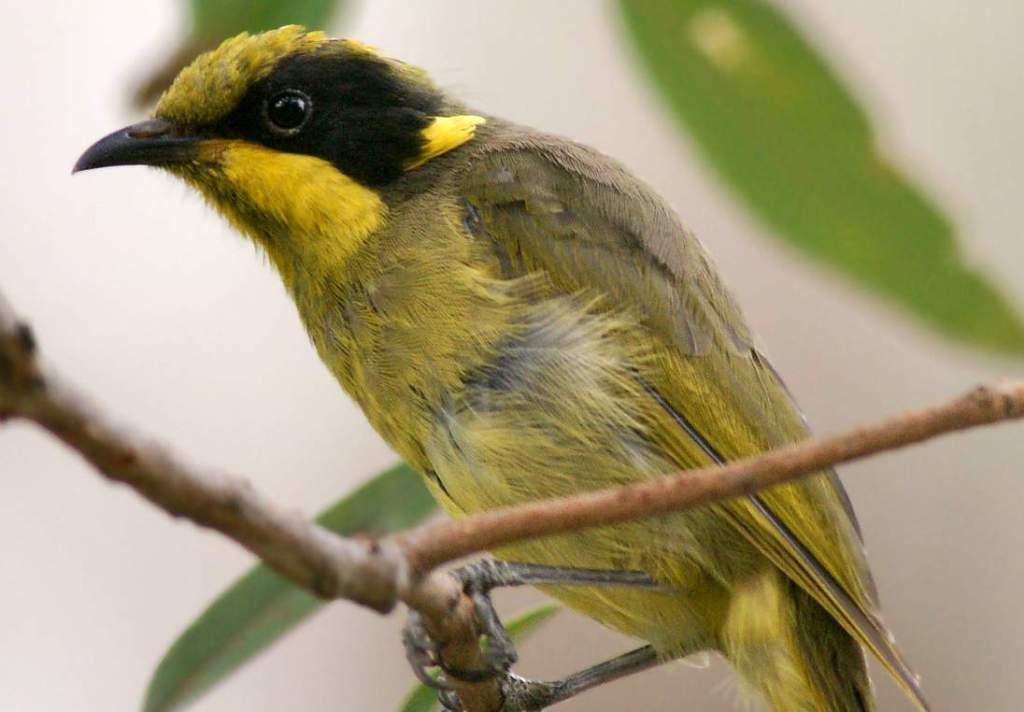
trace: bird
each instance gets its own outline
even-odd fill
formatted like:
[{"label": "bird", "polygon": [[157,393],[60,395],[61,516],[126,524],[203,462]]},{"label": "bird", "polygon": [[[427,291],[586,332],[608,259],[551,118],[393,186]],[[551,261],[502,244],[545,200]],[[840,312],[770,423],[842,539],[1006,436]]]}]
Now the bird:
[{"label": "bird", "polygon": [[[280,277],[321,360],[383,438],[419,473],[440,505],[452,516],[619,486],[752,456],[808,437],[808,425],[785,385],[758,345],[706,250],[662,197],[619,163],[590,147],[470,109],[421,70],[358,41],[288,26],[228,39],[181,71],[147,119],[101,138],[81,155],[74,171],[119,165],[150,165],[182,179],[263,252]],[[877,705],[865,661],[870,652],[921,711],[929,705],[882,620],[856,517],[838,477],[830,469],[800,481],[700,508],[499,547],[492,555],[571,608],[645,645],[614,663],[624,673],[703,651],[721,653],[747,689],[777,712],[870,712]],[[637,574],[650,585],[627,585],[621,576]]]}]

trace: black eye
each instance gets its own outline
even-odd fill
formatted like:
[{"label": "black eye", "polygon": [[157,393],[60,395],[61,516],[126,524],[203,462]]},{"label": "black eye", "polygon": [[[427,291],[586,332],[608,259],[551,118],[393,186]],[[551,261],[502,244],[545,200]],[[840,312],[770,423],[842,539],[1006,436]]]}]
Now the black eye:
[{"label": "black eye", "polygon": [[296,90],[288,90],[272,97],[266,104],[266,118],[270,129],[277,133],[285,135],[292,135],[298,132],[308,119],[312,108],[311,100],[303,93]]}]

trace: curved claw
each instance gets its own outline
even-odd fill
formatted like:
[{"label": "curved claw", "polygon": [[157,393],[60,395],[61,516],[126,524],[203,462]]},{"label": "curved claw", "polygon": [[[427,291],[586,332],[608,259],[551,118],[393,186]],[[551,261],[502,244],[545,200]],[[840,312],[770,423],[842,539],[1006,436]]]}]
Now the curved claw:
[{"label": "curved claw", "polygon": [[438,701],[447,712],[464,712],[464,709],[460,700],[455,692],[451,690],[440,690],[437,695]]},{"label": "curved claw", "polygon": [[420,682],[433,689],[440,691],[450,691],[452,686],[442,677],[434,677],[428,672],[428,668],[440,667],[435,645],[427,633],[417,612],[411,611],[402,632],[402,640],[407,660],[415,675]]}]

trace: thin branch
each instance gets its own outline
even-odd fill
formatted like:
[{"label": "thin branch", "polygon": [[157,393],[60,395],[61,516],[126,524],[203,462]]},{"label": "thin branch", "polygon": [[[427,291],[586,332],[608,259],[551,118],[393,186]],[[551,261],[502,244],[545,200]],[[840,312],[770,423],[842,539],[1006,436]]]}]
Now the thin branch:
[{"label": "thin branch", "polygon": [[[405,554],[392,542],[341,537],[307,520],[301,513],[284,510],[258,493],[247,480],[190,466],[157,443],[117,427],[56,375],[45,372],[36,357],[36,342],[28,326],[18,321],[0,292],[0,423],[14,416],[34,422],[68,445],[108,479],[127,485],[167,513],[220,532],[252,552],[268,566],[298,586],[326,600],[347,599],[383,613],[391,610],[399,600],[419,611],[443,661],[457,669],[480,669],[486,664],[479,644],[479,630],[473,605],[453,576],[432,572],[410,579]],[[497,681],[456,684],[464,708],[470,712],[497,712],[503,703]]]},{"label": "thin branch", "polygon": [[[722,467],[693,470],[628,487],[500,510],[459,520],[425,525],[395,537],[375,542],[339,537],[292,512],[286,512],[257,493],[246,480],[189,466],[159,445],[116,427],[73,389],[40,367],[30,329],[18,322],[0,294],[0,421],[14,416],[35,422],[72,448],[109,479],[126,484],[167,512],[219,531],[254,553],[270,567],[301,587],[325,599],[347,599],[385,613],[400,601],[420,612],[445,661],[456,668],[475,669],[483,664],[472,604],[452,577],[434,572],[436,566],[473,553],[519,541],[675,511],[749,493],[818,472],[828,466],[923,441],[945,433],[1024,416],[1024,382],[1005,382],[982,387],[951,401],[816,442],[809,441]],[[466,711],[495,712],[501,708],[500,688],[493,682],[459,685],[458,693]]]},{"label": "thin branch", "polygon": [[185,517],[202,526],[215,529],[244,546],[289,580],[323,598],[348,598],[383,612],[390,610],[396,602],[396,586],[405,565],[400,552],[354,540],[342,539],[306,521],[299,512],[285,512],[256,492],[247,480],[189,466],[159,444],[141,439],[114,425],[53,374],[44,374],[34,357],[35,343],[28,326],[18,324],[0,297],[0,414],[15,415],[37,423],[73,449],[109,479],[124,483],[175,517]]}]

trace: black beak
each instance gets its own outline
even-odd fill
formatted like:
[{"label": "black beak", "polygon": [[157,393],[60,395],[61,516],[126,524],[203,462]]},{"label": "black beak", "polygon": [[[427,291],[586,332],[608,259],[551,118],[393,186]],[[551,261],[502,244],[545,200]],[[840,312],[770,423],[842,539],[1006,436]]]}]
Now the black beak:
[{"label": "black beak", "polygon": [[151,119],[119,130],[99,140],[85,151],[75,164],[72,173],[102,167],[124,165],[164,165],[197,160],[199,136],[187,135],[174,125],[161,119]]}]

